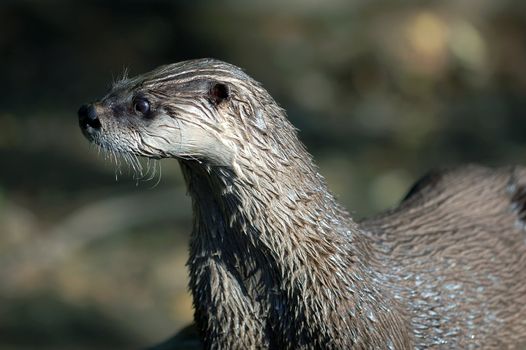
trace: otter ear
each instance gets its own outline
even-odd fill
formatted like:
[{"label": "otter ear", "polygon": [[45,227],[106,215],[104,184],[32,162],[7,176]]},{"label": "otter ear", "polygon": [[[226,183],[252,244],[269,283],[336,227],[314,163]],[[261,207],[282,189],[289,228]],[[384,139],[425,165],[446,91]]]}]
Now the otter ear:
[{"label": "otter ear", "polygon": [[218,105],[225,101],[229,99],[230,95],[230,91],[228,86],[226,84],[219,82],[213,82],[210,88],[209,93],[209,97],[211,101],[214,105]]}]

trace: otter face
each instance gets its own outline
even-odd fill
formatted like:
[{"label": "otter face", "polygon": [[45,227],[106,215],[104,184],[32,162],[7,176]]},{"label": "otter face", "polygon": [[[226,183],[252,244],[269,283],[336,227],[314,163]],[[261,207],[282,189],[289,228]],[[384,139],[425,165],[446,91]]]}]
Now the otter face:
[{"label": "otter face", "polygon": [[[117,82],[106,96],[99,101],[82,106],[78,112],[80,129],[89,140],[105,149],[115,152],[128,153],[153,158],[175,157],[181,159],[196,159],[218,165],[230,165],[237,150],[240,139],[246,134],[245,127],[252,123],[261,129],[265,122],[258,119],[264,114],[253,107],[254,103],[240,99],[240,86],[254,84],[255,88],[260,87],[238,68],[216,60],[196,60],[162,67],[141,76]],[[245,123],[241,118],[244,114],[250,114],[246,119],[253,119]]]}]

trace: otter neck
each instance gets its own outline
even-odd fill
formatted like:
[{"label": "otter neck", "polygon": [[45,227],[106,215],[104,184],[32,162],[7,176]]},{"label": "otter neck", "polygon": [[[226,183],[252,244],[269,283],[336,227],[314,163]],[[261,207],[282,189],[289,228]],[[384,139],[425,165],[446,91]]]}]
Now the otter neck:
[{"label": "otter neck", "polygon": [[[396,324],[402,320],[393,320],[393,314],[384,310],[393,310],[393,302],[381,297],[386,294],[378,273],[372,269],[373,252],[366,236],[361,234],[346,212],[341,209],[327,189],[321,176],[310,166],[311,173],[305,173],[305,167],[295,167],[303,169],[303,175],[291,173],[274,176],[280,181],[267,181],[259,174],[245,172],[242,176],[228,168],[216,168],[193,162],[180,161],[193,200],[194,222],[189,263],[192,289],[196,311],[196,321],[204,329],[210,329],[210,317],[208,309],[200,309],[200,305],[213,305],[218,300],[222,301],[214,307],[225,310],[246,309],[257,316],[247,327],[260,329],[267,334],[281,335],[275,338],[287,342],[275,344],[277,348],[285,348],[285,344],[294,344],[310,338],[314,330],[324,342],[339,342],[344,335],[339,330],[349,327],[379,341],[384,338],[386,330],[378,326],[378,318]],[[354,313],[364,315],[365,319],[352,317]],[[246,318],[235,322],[243,324],[250,321]],[[213,276],[222,276],[215,281]],[[302,179],[294,182],[291,178]]]},{"label": "otter neck", "polygon": [[[355,249],[351,244],[360,233],[346,211],[340,207],[327,189],[323,179],[312,167],[299,166],[281,169],[273,167],[274,174],[259,173],[252,169],[242,171],[224,167],[215,167],[193,161],[182,161],[181,165],[193,203],[194,219],[194,238],[217,244],[216,248],[223,254],[237,253],[240,240],[265,254],[267,264],[269,257],[276,261],[276,265],[282,267],[297,255],[304,255],[306,259],[321,262],[340,253],[348,255]],[[294,169],[303,169],[301,174],[293,174]],[[227,247],[220,244],[228,243]],[[263,169],[257,166],[253,169]]]}]

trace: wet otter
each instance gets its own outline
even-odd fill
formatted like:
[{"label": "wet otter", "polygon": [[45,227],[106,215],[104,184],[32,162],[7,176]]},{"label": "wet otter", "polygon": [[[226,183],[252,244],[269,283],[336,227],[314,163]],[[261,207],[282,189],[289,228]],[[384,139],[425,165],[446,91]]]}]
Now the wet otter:
[{"label": "wet otter", "polygon": [[188,266],[195,310],[195,321],[205,347],[231,349],[268,348],[278,349],[313,348],[341,349],[480,348],[520,348],[526,340],[526,169],[516,168],[493,170],[475,166],[433,173],[418,182],[399,207],[374,218],[356,223],[335,200],[283,111],[261,86],[235,66],[215,60],[201,59],[164,66],[144,75],[118,82],[104,98],[79,110],[79,122],[85,137],[107,150],[155,158],[171,157],[179,160],[193,204],[194,221]]}]

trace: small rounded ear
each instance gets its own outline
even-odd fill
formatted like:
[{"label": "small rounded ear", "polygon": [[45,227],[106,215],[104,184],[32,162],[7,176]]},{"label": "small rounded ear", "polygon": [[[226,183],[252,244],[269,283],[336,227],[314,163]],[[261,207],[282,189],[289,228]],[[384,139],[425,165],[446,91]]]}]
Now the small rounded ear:
[{"label": "small rounded ear", "polygon": [[228,100],[230,96],[230,91],[227,85],[223,83],[218,82],[214,82],[211,86],[209,92],[209,97],[212,103],[216,105],[220,104],[224,101]]}]

